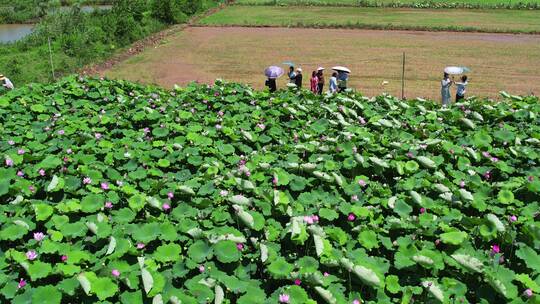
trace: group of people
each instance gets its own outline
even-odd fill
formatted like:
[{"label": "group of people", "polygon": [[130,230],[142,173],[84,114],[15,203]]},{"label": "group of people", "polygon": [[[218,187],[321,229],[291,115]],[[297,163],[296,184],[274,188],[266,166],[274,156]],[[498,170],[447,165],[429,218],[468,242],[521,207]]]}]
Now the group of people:
[{"label": "group of people", "polygon": [[445,72],[442,79],[441,84],[442,106],[449,106],[451,102],[450,88],[454,83],[457,88],[455,98],[456,102],[465,98],[466,88],[468,84],[468,77],[462,74],[460,82],[455,82],[452,75],[451,79],[449,74]]},{"label": "group of people", "polygon": [[[328,88],[330,93],[342,92],[346,90],[349,76],[349,73],[342,71],[335,71],[330,78]],[[322,94],[325,86],[325,79],[324,72],[325,68],[320,67],[315,71],[313,71],[310,79],[310,90],[315,94]],[[293,85],[299,89],[302,89],[303,79],[302,69],[299,67],[295,70],[294,66],[290,66],[288,74],[289,84]],[[266,81],[266,85],[271,93],[277,90],[276,78],[268,78]]]},{"label": "group of people", "polygon": [[1,74],[0,75],[0,81],[3,87],[9,90],[13,90],[14,89],[14,85],[13,84],[8,78]]}]

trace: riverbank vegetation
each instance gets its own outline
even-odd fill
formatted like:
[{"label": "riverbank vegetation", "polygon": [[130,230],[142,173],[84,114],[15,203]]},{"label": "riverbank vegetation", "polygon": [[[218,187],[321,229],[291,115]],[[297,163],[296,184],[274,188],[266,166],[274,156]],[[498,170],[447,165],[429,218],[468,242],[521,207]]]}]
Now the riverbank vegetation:
[{"label": "riverbank vegetation", "polygon": [[0,72],[13,80],[16,85],[32,82],[48,82],[61,75],[72,72],[90,63],[101,61],[120,49],[129,45],[133,42],[165,28],[169,24],[186,22],[189,17],[213,6],[217,2],[200,0],[168,1],[124,0],[116,0],[110,10],[96,10],[90,13],[82,12],[80,5],[73,6],[69,9],[56,10],[52,13],[46,13],[35,27],[33,33],[24,39],[15,43],[0,45]]}]

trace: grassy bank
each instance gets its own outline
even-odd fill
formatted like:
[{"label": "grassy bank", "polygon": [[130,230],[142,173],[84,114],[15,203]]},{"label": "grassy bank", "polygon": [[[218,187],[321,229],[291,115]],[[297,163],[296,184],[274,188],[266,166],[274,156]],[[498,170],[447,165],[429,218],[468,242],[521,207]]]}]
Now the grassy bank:
[{"label": "grassy bank", "polygon": [[421,8],[471,8],[476,9],[489,8],[512,9],[540,9],[540,0],[511,1],[493,0],[464,0],[456,1],[434,0],[237,0],[234,4],[241,5],[263,5],[270,6],[274,5],[281,6],[343,6],[374,7],[398,7]]},{"label": "grassy bank", "polygon": [[201,20],[199,24],[206,25],[268,26],[297,27],[320,27],[384,29],[450,31],[469,31],[507,33],[540,33],[540,11],[506,10],[469,10],[439,9],[435,10],[413,9],[321,7],[265,7],[231,6]]},{"label": "grassy bank", "polygon": [[[32,82],[48,82],[53,80],[53,70],[56,77],[73,72],[86,65],[102,61],[123,48],[138,40],[163,29],[172,23],[181,23],[187,21],[190,15],[196,14],[216,5],[218,2],[208,1],[190,2],[193,6],[172,7],[167,5],[167,1],[148,2],[144,0],[138,1],[125,1],[116,1],[111,10],[86,13],[76,8],[60,11],[47,15],[37,24],[33,33],[24,39],[13,44],[6,44],[0,45],[0,72],[8,77],[17,85]],[[50,37],[53,66],[50,62],[49,39]]]}]

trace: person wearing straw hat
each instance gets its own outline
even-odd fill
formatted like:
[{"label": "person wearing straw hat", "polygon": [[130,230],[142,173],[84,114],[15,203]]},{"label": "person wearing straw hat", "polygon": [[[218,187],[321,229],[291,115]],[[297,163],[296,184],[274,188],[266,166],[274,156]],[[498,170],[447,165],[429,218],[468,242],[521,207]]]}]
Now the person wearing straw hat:
[{"label": "person wearing straw hat", "polygon": [[303,76],[302,74],[302,70],[301,68],[297,68],[296,73],[296,77],[295,75],[294,82],[295,84],[298,89],[301,89],[302,85]]},{"label": "person wearing straw hat", "polygon": [[318,81],[317,83],[318,89],[317,93],[320,95],[322,94],[324,87],[325,83],[325,79],[323,73],[324,69],[323,67],[319,67],[317,70],[317,77]]},{"label": "person wearing straw hat", "polygon": [[13,90],[14,89],[14,85],[13,84],[8,78],[1,74],[0,75],[0,80],[2,83],[3,87],[4,87],[9,90]]},{"label": "person wearing straw hat", "polygon": [[315,94],[317,94],[318,90],[318,82],[317,71],[313,71],[312,74],[312,76],[310,80],[310,87],[311,91]]}]

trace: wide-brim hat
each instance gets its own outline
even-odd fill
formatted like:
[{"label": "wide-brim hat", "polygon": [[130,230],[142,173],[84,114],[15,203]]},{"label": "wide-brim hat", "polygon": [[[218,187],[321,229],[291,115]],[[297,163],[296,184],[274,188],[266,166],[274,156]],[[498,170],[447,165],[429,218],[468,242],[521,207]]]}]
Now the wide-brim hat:
[{"label": "wide-brim hat", "polygon": [[322,67],[321,67],[320,67],[316,70],[318,71],[322,71],[326,69]]},{"label": "wide-brim hat", "polygon": [[301,68],[297,68],[298,73],[299,72],[302,72],[302,69]]},{"label": "wide-brim hat", "polygon": [[4,75],[0,74],[0,81],[2,81],[6,79],[6,77]]}]

